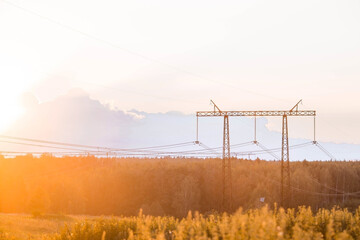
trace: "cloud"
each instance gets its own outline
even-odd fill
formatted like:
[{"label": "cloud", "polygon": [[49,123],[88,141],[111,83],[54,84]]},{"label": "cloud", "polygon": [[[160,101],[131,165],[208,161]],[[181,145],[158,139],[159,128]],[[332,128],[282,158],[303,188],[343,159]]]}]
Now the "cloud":
[{"label": "cloud", "polygon": [[[196,117],[192,114],[185,114],[175,111],[164,113],[150,113],[136,110],[124,111],[117,109],[113,109],[109,106],[101,103],[97,100],[91,98],[87,93],[80,89],[75,89],[51,101],[35,104],[19,119],[12,126],[6,133],[7,135],[80,144],[124,148],[131,148],[153,146],[193,141],[196,139]],[[210,147],[221,147],[222,143],[223,120],[219,118],[201,118],[199,122],[199,140]],[[239,117],[241,118],[230,118],[230,134],[231,144],[247,142],[254,140],[254,123],[252,118]],[[269,130],[266,126],[268,122],[266,118],[257,118],[257,140],[269,148],[277,148],[281,146],[281,133]],[[357,159],[360,154],[360,147],[356,145],[346,144],[322,143],[322,145],[340,159]],[[290,155],[292,160],[313,159],[329,159],[326,155],[314,146],[308,146],[307,148],[291,151]],[[23,151],[28,150],[34,150],[34,147],[2,145],[2,149]],[[233,148],[231,152],[238,152],[259,150],[258,146],[251,146],[247,148]],[[290,138],[290,145],[311,141],[308,139],[296,139]],[[274,159],[270,155],[262,154],[259,158]],[[32,96],[28,94],[26,98],[34,100]],[[195,144],[191,149],[200,149]],[[275,153],[280,157],[280,152]],[[175,151],[185,149],[173,149]]]},{"label": "cloud", "polygon": [[129,128],[135,122],[135,118],[131,115],[127,114],[122,111],[113,111],[104,106],[99,101],[91,99],[84,91],[77,89],[71,91],[67,94],[59,97],[51,101],[39,104],[28,111],[17,121],[13,125],[6,133],[11,135],[36,138],[80,143],[105,145],[113,143],[120,144],[126,141],[126,137],[130,132]]}]

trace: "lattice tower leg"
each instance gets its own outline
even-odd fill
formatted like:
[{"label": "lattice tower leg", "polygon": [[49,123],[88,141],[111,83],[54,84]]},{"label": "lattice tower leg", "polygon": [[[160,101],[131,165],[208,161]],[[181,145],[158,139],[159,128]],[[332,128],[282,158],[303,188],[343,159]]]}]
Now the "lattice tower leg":
[{"label": "lattice tower leg", "polygon": [[290,206],[291,196],[290,167],[289,152],[288,129],[288,120],[286,115],[283,116],[282,129],[282,142],[281,173],[281,206],[284,207],[288,207]]},{"label": "lattice tower leg", "polygon": [[223,192],[223,199],[222,203],[224,212],[225,211],[231,211],[232,209],[232,181],[231,164],[230,147],[229,126],[229,118],[226,114],[224,117],[224,122],[223,143],[223,149],[222,170]]}]

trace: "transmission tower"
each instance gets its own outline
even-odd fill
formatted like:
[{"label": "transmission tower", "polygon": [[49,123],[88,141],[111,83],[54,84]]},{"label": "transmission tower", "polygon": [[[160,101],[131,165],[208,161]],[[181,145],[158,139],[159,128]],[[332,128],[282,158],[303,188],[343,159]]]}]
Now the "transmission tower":
[{"label": "transmission tower", "polygon": [[291,191],[290,170],[290,164],[289,151],[288,130],[288,122],[287,115],[283,115],[282,120],[282,143],[281,164],[281,200],[280,205],[286,207],[288,207],[288,203],[290,202],[291,198]]},{"label": "transmission tower", "polygon": [[[290,207],[291,197],[290,165],[289,150],[288,123],[288,116],[295,116],[301,117],[310,116],[314,116],[314,128],[315,126],[315,121],[316,111],[312,110],[299,110],[299,105],[302,101],[301,99],[291,110],[259,111],[221,111],[215,103],[211,99],[211,102],[214,107],[214,111],[200,111],[196,112],[197,120],[197,128],[196,132],[197,134],[196,138],[198,143],[198,117],[224,117],[223,146],[222,173],[222,186],[223,200],[222,202],[224,211],[232,211],[232,188],[230,144],[229,117],[256,117],[271,117],[275,116],[282,117],[282,144],[281,167],[281,178],[280,203],[282,207]],[[314,132],[314,138],[315,136],[315,130]]]},{"label": "transmission tower", "polygon": [[222,176],[223,194],[222,203],[224,210],[229,211],[231,211],[232,207],[232,186],[231,165],[230,146],[229,125],[229,119],[228,115],[224,115],[224,120],[223,149],[222,170]]}]

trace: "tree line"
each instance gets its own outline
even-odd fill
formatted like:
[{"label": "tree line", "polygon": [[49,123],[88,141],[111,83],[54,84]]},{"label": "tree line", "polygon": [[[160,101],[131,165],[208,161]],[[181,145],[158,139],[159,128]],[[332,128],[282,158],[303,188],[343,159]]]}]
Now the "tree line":
[{"label": "tree line", "polygon": [[[107,215],[136,215],[141,208],[145,214],[156,215],[170,215],[179,217],[186,216],[189,210],[198,211],[205,214],[215,212],[220,212],[222,208],[222,176],[221,159],[173,158],[100,158],[92,156],[72,157],[56,157],[49,155],[43,155],[39,157],[29,155],[12,158],[0,157],[0,212],[13,213],[45,213],[68,214]],[[335,205],[355,209],[360,203],[360,163],[351,161],[303,161],[290,163],[292,192],[291,206],[310,206],[314,209],[325,208],[330,208]],[[270,206],[280,202],[280,161],[247,160],[233,158],[232,163],[232,171],[233,205],[245,209],[261,207],[266,204]]]}]

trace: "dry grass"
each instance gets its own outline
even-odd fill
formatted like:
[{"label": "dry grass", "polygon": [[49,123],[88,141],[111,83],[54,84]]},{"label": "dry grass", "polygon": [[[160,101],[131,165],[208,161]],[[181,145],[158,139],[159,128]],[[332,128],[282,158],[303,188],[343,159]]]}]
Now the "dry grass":
[{"label": "dry grass", "polygon": [[22,214],[0,214],[0,240],[7,239],[40,239],[44,236],[53,234],[59,231],[63,227],[67,224],[71,225],[77,221],[87,219],[83,216],[71,216],[53,215],[49,215],[38,217],[34,217],[30,215]]},{"label": "dry grass", "polygon": [[0,226],[6,235],[0,233],[0,240],[26,239],[51,240],[117,240],[121,239],[136,240],[198,240],[211,239],[215,240],[224,239],[233,240],[238,239],[261,240],[349,240],[360,239],[360,206],[354,213],[344,209],[334,208],[330,210],[322,209],[314,212],[309,208],[303,207],[285,210],[281,208],[272,210],[266,207],[245,211],[240,209],[233,214],[209,215],[193,214],[189,213],[187,217],[179,219],[174,217],[157,217],[143,215],[141,211],[138,216],[128,217],[113,217],[65,216],[50,215],[36,218],[28,215],[20,215],[0,214]]}]

